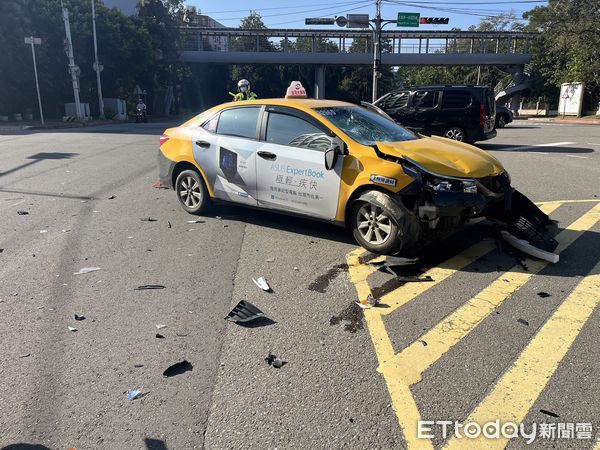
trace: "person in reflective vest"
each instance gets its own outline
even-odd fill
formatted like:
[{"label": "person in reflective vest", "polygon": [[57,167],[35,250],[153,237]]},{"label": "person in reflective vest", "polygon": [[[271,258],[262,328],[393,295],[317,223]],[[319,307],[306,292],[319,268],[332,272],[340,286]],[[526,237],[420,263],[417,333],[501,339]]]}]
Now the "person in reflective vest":
[{"label": "person in reflective vest", "polygon": [[245,79],[241,79],[238,83],[238,93],[234,94],[231,92],[228,93],[233,96],[233,101],[252,100],[257,99],[257,95],[250,90],[250,85],[249,81]]}]

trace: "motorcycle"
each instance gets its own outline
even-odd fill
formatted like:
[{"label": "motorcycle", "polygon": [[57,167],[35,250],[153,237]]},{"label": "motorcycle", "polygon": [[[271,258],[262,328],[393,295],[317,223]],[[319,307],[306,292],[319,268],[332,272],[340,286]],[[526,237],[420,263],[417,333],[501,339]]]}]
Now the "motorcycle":
[{"label": "motorcycle", "polygon": [[140,107],[137,107],[136,110],[136,123],[142,123],[140,122],[147,123],[148,121],[146,113],[146,110]]}]

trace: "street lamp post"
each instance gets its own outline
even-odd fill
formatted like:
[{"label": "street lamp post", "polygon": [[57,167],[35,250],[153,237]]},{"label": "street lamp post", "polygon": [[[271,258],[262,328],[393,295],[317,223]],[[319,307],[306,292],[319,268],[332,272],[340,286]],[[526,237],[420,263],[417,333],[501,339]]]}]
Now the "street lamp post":
[{"label": "street lamp post", "polygon": [[380,62],[381,54],[380,42],[381,36],[381,21],[381,0],[376,0],[376,15],[374,19],[374,24],[373,57],[373,64],[372,97],[372,102],[376,102],[374,101],[377,100],[377,94],[379,71]]},{"label": "street lamp post", "polygon": [[98,53],[97,42],[96,27],[95,4],[95,0],[91,0],[92,16],[93,33],[94,49],[94,54],[95,58],[94,69],[96,72],[98,94],[99,114],[99,119],[104,119],[104,106],[102,92],[100,73],[103,67],[98,60]]},{"label": "street lamp post", "polygon": [[65,48],[69,61],[69,71],[71,78],[73,89],[76,112],[76,116],[79,121],[83,119],[79,94],[80,90],[78,77],[80,71],[79,67],[75,64],[74,55],[71,38],[70,26],[68,9],[64,7],[62,0],[61,1],[62,12],[66,38],[66,48]]},{"label": "street lamp post", "polygon": [[30,44],[31,46],[32,55],[34,71],[36,86],[39,108],[41,124],[44,125],[44,119],[41,98],[38,77],[36,60],[35,51],[35,45],[41,45],[41,38],[37,38],[32,36],[30,37],[25,37],[24,40],[25,44]]}]

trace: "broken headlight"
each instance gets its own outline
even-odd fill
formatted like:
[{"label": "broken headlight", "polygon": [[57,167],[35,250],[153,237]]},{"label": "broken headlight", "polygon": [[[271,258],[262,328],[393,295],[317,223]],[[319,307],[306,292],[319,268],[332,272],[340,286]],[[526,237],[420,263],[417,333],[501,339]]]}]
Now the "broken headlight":
[{"label": "broken headlight", "polygon": [[477,189],[476,181],[472,179],[451,177],[438,174],[431,171],[421,166],[415,162],[405,157],[406,162],[402,164],[405,173],[421,183],[426,189],[437,192],[460,192],[477,194]]}]

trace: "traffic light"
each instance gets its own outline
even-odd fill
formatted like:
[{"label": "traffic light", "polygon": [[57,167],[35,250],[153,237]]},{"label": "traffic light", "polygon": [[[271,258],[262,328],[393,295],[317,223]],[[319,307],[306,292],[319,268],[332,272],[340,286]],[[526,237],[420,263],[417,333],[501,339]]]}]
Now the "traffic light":
[{"label": "traffic light", "polygon": [[438,17],[432,18],[434,17],[421,17],[420,20],[420,24],[424,25],[427,24],[448,24],[449,22],[449,18]]}]

